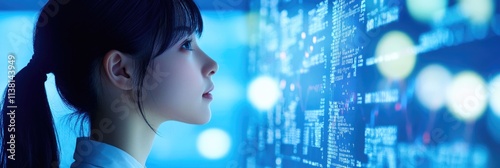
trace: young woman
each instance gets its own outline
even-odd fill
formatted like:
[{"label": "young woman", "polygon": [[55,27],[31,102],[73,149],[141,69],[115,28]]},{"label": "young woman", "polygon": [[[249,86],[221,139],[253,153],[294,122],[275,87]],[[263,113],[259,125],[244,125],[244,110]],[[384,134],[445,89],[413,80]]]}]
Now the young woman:
[{"label": "young woman", "polygon": [[[90,135],[78,138],[72,167],[118,167],[122,168],[137,167],[144,167],[157,129],[162,122],[173,120],[189,123],[200,124],[208,122],[211,116],[209,105],[212,99],[211,91],[215,88],[210,78],[218,69],[218,65],[197,46],[197,37],[201,35],[203,26],[201,15],[195,3],[191,0],[49,0],[41,12],[35,29],[34,42],[34,54],[28,65],[18,72],[7,88],[2,110],[2,141],[1,162],[3,167],[58,167],[60,158],[69,156],[59,156],[57,140],[52,116],[48,102],[44,84],[48,73],[54,73],[57,88],[64,101],[73,108],[76,116],[90,122]],[[13,83],[15,87],[15,99],[11,95]],[[15,151],[10,148],[15,144]]]}]

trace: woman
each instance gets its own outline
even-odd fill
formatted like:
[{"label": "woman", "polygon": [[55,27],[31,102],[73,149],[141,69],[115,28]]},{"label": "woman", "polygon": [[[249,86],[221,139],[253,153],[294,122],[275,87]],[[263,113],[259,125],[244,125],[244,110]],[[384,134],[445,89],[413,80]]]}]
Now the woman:
[{"label": "woman", "polygon": [[[218,70],[218,65],[197,46],[197,37],[202,34],[203,24],[199,10],[193,0],[151,0],[137,1],[115,0],[49,0],[41,12],[36,26],[34,40],[34,54],[29,64],[17,73],[9,85],[15,84],[15,98],[9,97],[10,90],[6,91],[2,112],[2,167],[58,167],[60,159],[54,125],[44,86],[47,73],[53,73],[59,93],[65,102],[73,108],[78,119],[87,120],[90,124],[90,135],[78,138],[72,167],[144,167],[157,129],[162,122],[173,120],[200,125],[210,120],[209,104],[212,99],[211,92],[214,87],[210,77]],[[15,114],[15,131],[10,127],[12,110]],[[15,139],[15,151],[9,150],[12,146],[11,139]]]}]

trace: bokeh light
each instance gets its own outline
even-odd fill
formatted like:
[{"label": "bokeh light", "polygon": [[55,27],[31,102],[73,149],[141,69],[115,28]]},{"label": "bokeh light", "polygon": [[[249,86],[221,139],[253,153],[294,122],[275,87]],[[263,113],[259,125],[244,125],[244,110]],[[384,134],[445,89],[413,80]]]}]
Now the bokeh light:
[{"label": "bokeh light", "polygon": [[445,68],[440,65],[433,64],[424,68],[418,75],[416,79],[416,87],[415,91],[418,99],[421,103],[423,105],[432,111],[436,111],[440,109],[445,103],[446,99],[446,89],[451,82],[452,76],[450,72]]},{"label": "bokeh light", "polygon": [[231,141],[229,135],[224,131],[220,129],[215,128],[211,128],[204,131],[199,135],[197,142],[197,147],[200,154],[206,158],[211,159],[218,159],[223,157],[226,156],[229,150],[231,145]]},{"label": "bokeh light", "polygon": [[276,81],[272,78],[268,76],[261,76],[252,81],[249,86],[247,95],[250,102],[253,106],[260,110],[266,110],[271,108],[274,106],[281,94],[278,82]]},{"label": "bokeh light", "polygon": [[463,15],[469,19],[472,23],[479,24],[485,24],[490,21],[494,13],[495,7],[495,2],[492,0],[459,0],[459,8]]},{"label": "bokeh light", "polygon": [[487,122],[488,130],[493,138],[498,142],[500,142],[500,131],[498,131],[500,128],[500,75],[498,75],[492,79],[489,84],[488,88],[489,98],[489,102],[491,110],[493,110],[489,114],[487,118]]},{"label": "bokeh light", "polygon": [[500,75],[497,75],[490,83],[488,88],[490,99],[489,103],[492,110],[496,116],[500,117]]},{"label": "bokeh light", "polygon": [[407,0],[406,3],[408,10],[409,13],[415,20],[426,23],[430,23],[434,21],[435,20],[440,20],[444,15],[448,4],[448,0]]},{"label": "bokeh light", "polygon": [[386,78],[400,80],[405,78],[412,72],[416,62],[416,53],[414,48],[415,46],[413,42],[409,36],[402,32],[398,31],[391,31],[384,35],[381,39],[377,45],[376,52],[376,60],[378,60],[377,68],[378,68],[382,75],[386,77]]},{"label": "bokeh light", "polygon": [[447,91],[447,106],[450,112],[457,118],[466,121],[474,121],[478,118],[484,113],[487,103],[487,94],[485,81],[476,73],[471,71],[466,71],[458,74],[453,80],[450,86]]}]

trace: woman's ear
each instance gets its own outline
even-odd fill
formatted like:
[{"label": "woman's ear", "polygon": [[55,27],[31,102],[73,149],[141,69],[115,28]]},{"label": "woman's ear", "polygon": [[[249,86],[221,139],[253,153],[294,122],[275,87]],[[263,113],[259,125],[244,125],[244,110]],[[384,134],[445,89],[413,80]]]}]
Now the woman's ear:
[{"label": "woman's ear", "polygon": [[115,86],[123,90],[131,90],[133,87],[133,81],[132,76],[134,69],[134,63],[132,59],[128,56],[120,51],[115,50],[111,50],[106,53],[103,60],[103,64],[106,76],[107,79]]}]

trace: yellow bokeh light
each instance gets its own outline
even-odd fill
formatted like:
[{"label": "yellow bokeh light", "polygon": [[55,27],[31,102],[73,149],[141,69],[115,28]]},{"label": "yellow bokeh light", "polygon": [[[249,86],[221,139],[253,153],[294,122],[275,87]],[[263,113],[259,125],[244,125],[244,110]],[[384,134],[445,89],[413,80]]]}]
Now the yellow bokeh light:
[{"label": "yellow bokeh light", "polygon": [[459,8],[463,15],[464,14],[470,21],[471,22],[477,24],[487,24],[493,16],[495,8],[495,2],[492,0],[459,0]]},{"label": "yellow bokeh light", "polygon": [[450,86],[447,90],[447,106],[449,111],[457,118],[466,121],[474,121],[478,118],[484,113],[487,103],[487,93],[485,81],[476,73],[471,71],[465,71],[457,75],[453,80]]},{"label": "yellow bokeh light", "polygon": [[391,31],[384,35],[378,43],[376,50],[376,60],[378,60],[377,68],[378,68],[382,75],[384,75],[386,78],[400,80],[405,78],[413,71],[416,61],[416,53],[414,48],[415,46],[413,42],[409,36],[402,32],[398,31]]},{"label": "yellow bokeh light", "polygon": [[428,23],[432,22],[435,20],[440,20],[444,15],[448,4],[448,0],[407,0],[406,3],[408,10],[409,14],[416,20],[421,22]]}]

